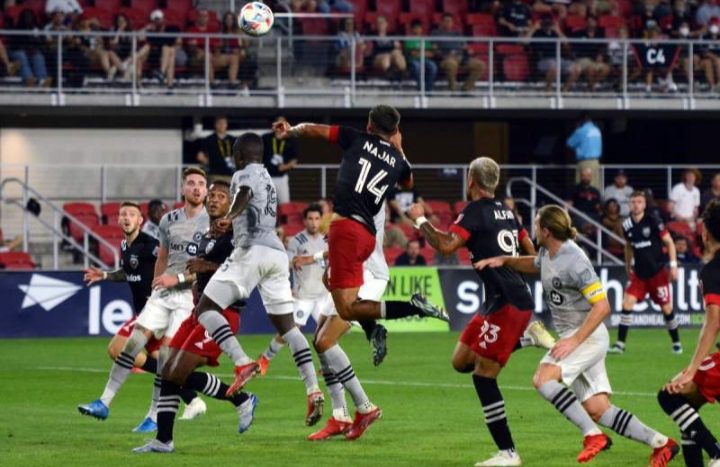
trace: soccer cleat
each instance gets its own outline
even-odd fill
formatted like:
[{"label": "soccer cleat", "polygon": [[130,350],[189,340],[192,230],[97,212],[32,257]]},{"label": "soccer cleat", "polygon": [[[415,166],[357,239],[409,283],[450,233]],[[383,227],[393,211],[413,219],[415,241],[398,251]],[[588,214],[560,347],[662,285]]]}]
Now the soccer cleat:
[{"label": "soccer cleat", "polygon": [[379,366],[385,358],[387,354],[387,345],[386,341],[387,337],[387,329],[383,326],[378,324],[372,331],[370,337],[370,342],[372,347],[373,361],[374,366]]},{"label": "soccer cleat", "polygon": [[305,422],[307,426],[312,426],[316,424],[322,417],[324,404],[324,397],[322,391],[316,391],[308,395],[307,402],[307,413]]},{"label": "soccer cleat", "polygon": [[156,421],[151,419],[153,418],[147,417],[137,426],[131,432],[138,433],[147,433],[156,432],[158,428]]},{"label": "soccer cleat", "polygon": [[133,449],[132,452],[137,453],[171,453],[175,451],[174,445],[173,441],[169,441],[168,443],[164,443],[156,439],[153,439],[144,445]]},{"label": "soccer cleat", "polygon": [[583,449],[577,457],[577,462],[584,463],[591,461],[600,451],[609,449],[612,443],[611,439],[603,433],[599,434],[585,436],[583,442]]},{"label": "soccer cleat", "polygon": [[446,311],[441,308],[434,305],[429,302],[426,297],[418,293],[414,293],[410,300],[410,304],[422,310],[424,317],[432,317],[438,319],[442,321],[449,322],[449,317]]},{"label": "soccer cleat", "polygon": [[679,343],[673,343],[672,346],[672,353],[678,355],[683,353],[683,349],[682,344],[678,342]]},{"label": "soccer cleat", "polygon": [[240,405],[237,409],[239,421],[238,428],[238,432],[242,434],[248,430],[254,420],[254,413],[256,408],[258,404],[258,400],[256,396],[252,393],[248,393],[249,398]]},{"label": "soccer cleat", "polygon": [[530,323],[524,333],[524,337],[528,339],[531,343],[531,345],[538,347],[542,347],[546,349],[550,349],[555,345],[556,341],[554,337],[547,330],[542,322],[537,320]]},{"label": "soccer cleat", "polygon": [[105,420],[109,415],[109,408],[99,399],[97,399],[88,404],[83,404],[78,406],[78,409],[81,414],[91,416],[100,420]]},{"label": "soccer cleat", "polygon": [[327,422],[324,428],[308,436],[308,440],[314,441],[325,440],[331,437],[346,434],[352,426],[352,422],[348,421],[340,421],[333,417],[327,421]]},{"label": "soccer cleat", "polygon": [[259,373],[261,376],[265,376],[268,370],[269,365],[270,361],[266,356],[261,354],[257,361],[257,363],[259,366]]},{"label": "soccer cleat", "polygon": [[658,448],[655,448],[649,460],[649,467],[666,467],[671,460],[680,452],[680,448],[676,442],[672,439],[668,437],[668,441],[662,446]]},{"label": "soccer cleat", "polygon": [[356,411],[356,415],[352,425],[345,435],[347,440],[355,440],[361,437],[363,434],[371,424],[382,416],[382,410],[378,406],[369,412],[364,414]]},{"label": "soccer cleat", "polygon": [[259,364],[255,362],[251,362],[247,364],[235,367],[235,379],[233,383],[226,392],[226,397],[232,397],[236,393],[241,390],[248,381],[258,373],[259,369]]},{"label": "soccer cleat", "polygon": [[474,467],[509,466],[521,466],[522,462],[519,455],[513,450],[502,450],[497,452],[494,456],[482,462],[477,462]]},{"label": "soccer cleat", "polygon": [[191,420],[207,412],[207,406],[205,402],[199,397],[195,397],[189,404],[187,404],[182,415],[179,419],[182,420]]},{"label": "soccer cleat", "polygon": [[608,349],[607,353],[610,354],[616,354],[620,355],[625,353],[625,347],[620,345],[616,342],[613,346]]},{"label": "soccer cleat", "polygon": [[720,458],[710,460],[708,467],[720,467]]}]

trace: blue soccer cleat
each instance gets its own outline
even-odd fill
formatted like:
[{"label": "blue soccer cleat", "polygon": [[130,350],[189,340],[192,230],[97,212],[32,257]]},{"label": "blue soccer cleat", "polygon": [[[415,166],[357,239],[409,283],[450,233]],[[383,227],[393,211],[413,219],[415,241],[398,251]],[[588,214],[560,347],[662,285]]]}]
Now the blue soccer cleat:
[{"label": "blue soccer cleat", "polygon": [[147,417],[137,426],[131,432],[138,433],[147,433],[156,432],[158,428],[157,423],[149,417]]},{"label": "blue soccer cleat", "polygon": [[258,399],[254,394],[250,393],[248,399],[239,406],[237,407],[238,417],[239,419],[238,432],[242,434],[248,430],[252,423],[254,419],[254,413],[256,408],[258,404]]},{"label": "blue soccer cleat", "polygon": [[93,401],[88,404],[83,404],[78,406],[78,409],[81,414],[91,416],[97,419],[101,420],[105,420],[109,415],[109,408],[99,399]]}]

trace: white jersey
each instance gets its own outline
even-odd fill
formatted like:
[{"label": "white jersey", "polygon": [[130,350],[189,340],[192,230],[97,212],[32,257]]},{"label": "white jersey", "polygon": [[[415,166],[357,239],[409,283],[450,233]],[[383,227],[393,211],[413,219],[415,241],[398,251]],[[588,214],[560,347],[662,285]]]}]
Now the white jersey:
[{"label": "white jersey", "polygon": [[162,217],[159,227],[159,241],[161,247],[167,248],[168,254],[167,268],[164,272],[170,274],[178,274],[184,272],[187,261],[196,256],[200,242],[204,234],[209,227],[209,217],[204,207],[195,217],[188,219],[185,208],[175,209]]},{"label": "white jersey", "polygon": [[156,224],[149,220],[147,220],[143,225],[142,232],[147,234],[151,236],[156,239],[159,239],[160,235],[160,227]]},{"label": "white jersey", "polygon": [[383,248],[385,224],[385,214],[386,210],[384,204],[377,214],[373,217],[376,231],[376,242],[375,249],[368,259],[364,262],[364,270],[368,271],[374,278],[387,281],[390,277],[389,270],[384,254]]},{"label": "white jersey", "polygon": [[[296,299],[305,300],[313,300],[329,293],[323,284],[322,279],[327,263],[323,260],[322,262],[304,266],[299,270],[292,270],[293,278],[293,295]],[[317,253],[327,251],[328,247],[327,240],[324,235],[318,233],[314,236],[309,234],[307,230],[304,230],[291,238],[288,244],[287,252],[290,262],[296,256],[312,256]]]}]

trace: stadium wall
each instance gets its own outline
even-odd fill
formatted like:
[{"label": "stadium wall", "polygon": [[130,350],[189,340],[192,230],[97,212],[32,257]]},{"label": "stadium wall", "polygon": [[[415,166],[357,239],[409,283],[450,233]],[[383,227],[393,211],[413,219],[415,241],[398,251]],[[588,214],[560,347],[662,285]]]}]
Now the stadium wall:
[{"label": "stadium wall", "polygon": [[[56,337],[112,335],[133,315],[129,287],[121,283],[102,282],[87,288],[82,281],[82,273],[75,271],[53,272],[0,272],[0,296],[4,297],[4,305],[0,310],[0,338]],[[443,306],[449,311],[451,319],[449,329],[456,331],[462,329],[483,302],[483,292],[474,270],[467,268],[414,267],[410,268],[391,268],[391,278],[386,293],[386,299],[406,299],[417,290],[427,295],[432,302]],[[678,278],[672,285],[672,294],[677,318],[682,326],[697,326],[703,322],[702,299],[699,289],[699,267],[681,267]],[[614,328],[619,322],[623,288],[627,278],[623,266],[598,267],[598,273],[607,291],[613,313],[606,324]],[[241,333],[274,333],[256,290],[249,299],[247,309],[242,313]],[[434,320],[409,319],[404,321],[386,323],[391,331],[448,331],[448,325]],[[663,327],[664,323],[658,307],[645,302],[637,305],[633,318],[635,326],[650,327]],[[539,280],[530,280],[530,287],[535,299],[535,314],[539,319],[550,321],[542,300],[542,288]],[[310,319],[307,331],[312,331],[314,325]]]}]

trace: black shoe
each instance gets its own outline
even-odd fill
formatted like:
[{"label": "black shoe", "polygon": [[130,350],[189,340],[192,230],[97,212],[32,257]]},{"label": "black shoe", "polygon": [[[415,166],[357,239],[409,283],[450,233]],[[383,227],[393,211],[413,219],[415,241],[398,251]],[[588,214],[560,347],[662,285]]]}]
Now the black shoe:
[{"label": "black shoe", "polygon": [[387,354],[387,346],[386,342],[387,336],[387,329],[383,326],[378,324],[371,333],[370,338],[370,342],[372,347],[373,361],[374,366],[379,366],[385,358]]},{"label": "black shoe", "polygon": [[424,317],[430,317],[438,319],[445,322],[449,322],[449,317],[446,311],[441,308],[434,305],[428,302],[427,298],[419,293],[415,293],[410,300],[410,304],[422,310]]}]

